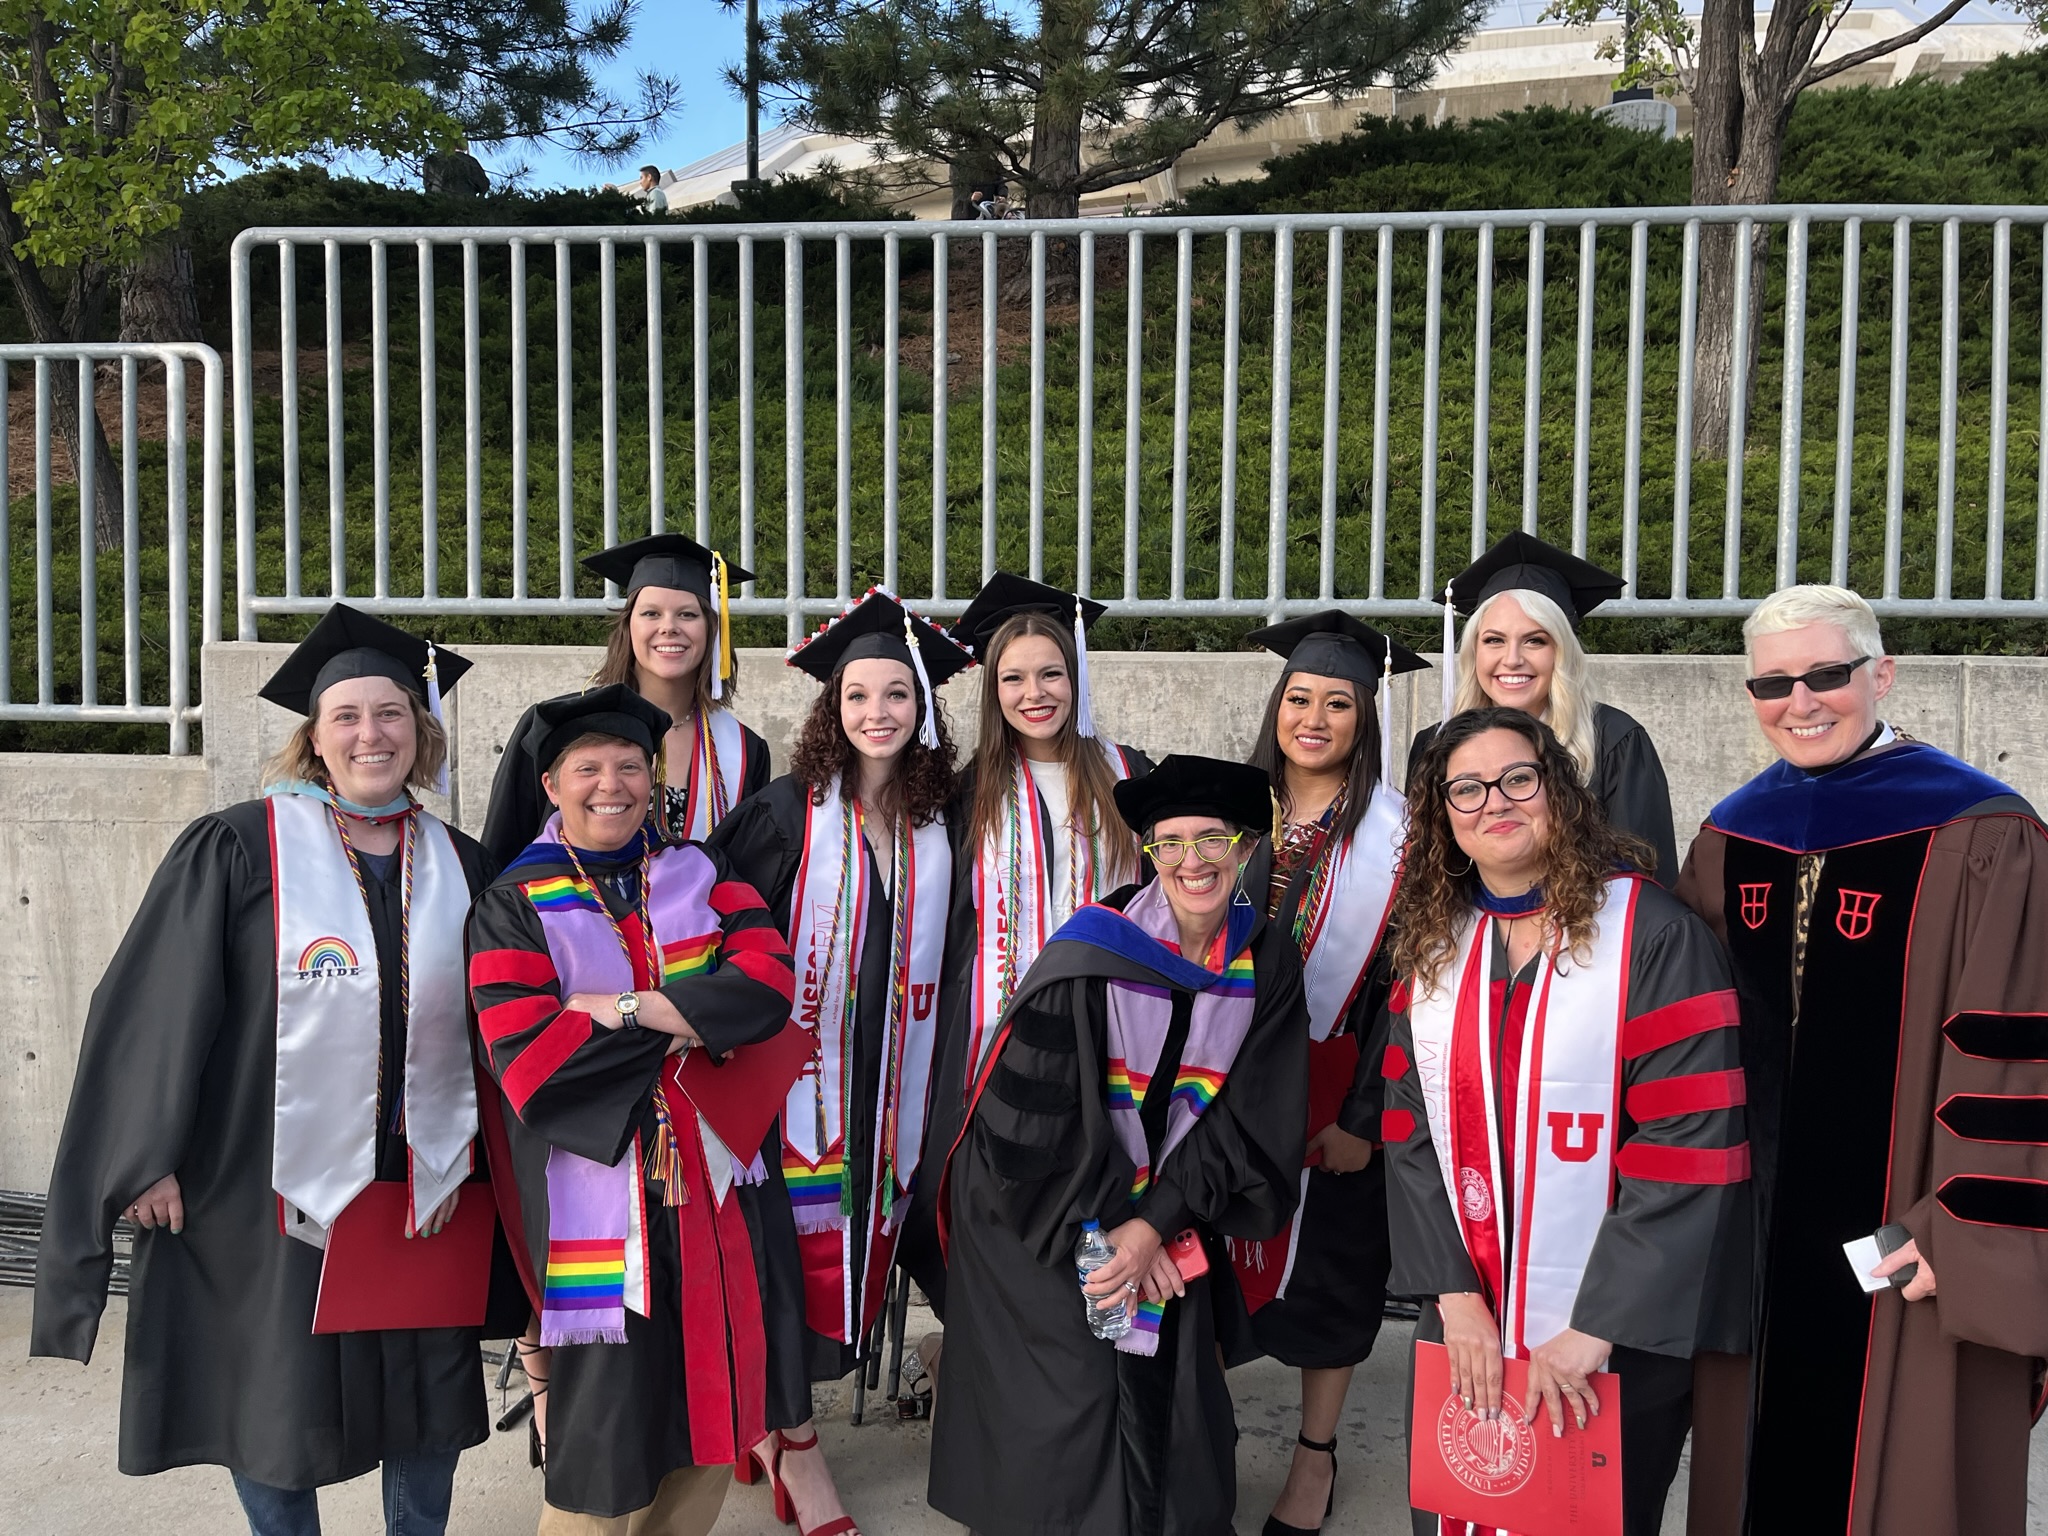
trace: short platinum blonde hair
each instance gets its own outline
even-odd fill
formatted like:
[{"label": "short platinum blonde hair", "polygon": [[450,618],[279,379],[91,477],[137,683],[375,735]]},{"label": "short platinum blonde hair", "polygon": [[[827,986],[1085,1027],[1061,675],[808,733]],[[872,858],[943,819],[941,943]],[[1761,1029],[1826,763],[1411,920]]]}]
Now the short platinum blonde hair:
[{"label": "short platinum blonde hair", "polygon": [[1844,634],[1853,650],[1875,659],[1886,655],[1877,617],[1869,603],[1859,594],[1846,588],[1824,584],[1805,584],[1784,588],[1763,600],[1746,619],[1742,629],[1746,653],[1752,655],[1757,636],[1781,633],[1817,624],[1833,625]]},{"label": "short platinum blonde hair", "polygon": [[1484,693],[1477,677],[1476,648],[1489,609],[1502,598],[1512,597],[1532,623],[1551,637],[1556,654],[1544,718],[1577,765],[1584,781],[1592,783],[1597,763],[1596,714],[1599,702],[1592,685],[1586,655],[1568,616],[1554,600],[1540,591],[1525,588],[1502,591],[1484,601],[1466,621],[1459,643],[1452,714],[1493,706],[1493,700]]}]

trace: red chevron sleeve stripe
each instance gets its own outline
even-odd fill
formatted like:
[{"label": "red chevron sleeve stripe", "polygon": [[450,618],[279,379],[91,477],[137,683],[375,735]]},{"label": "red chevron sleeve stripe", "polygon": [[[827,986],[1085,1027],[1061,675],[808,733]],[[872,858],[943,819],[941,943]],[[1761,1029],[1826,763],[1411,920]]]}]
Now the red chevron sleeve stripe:
[{"label": "red chevron sleeve stripe", "polygon": [[787,942],[778,930],[770,924],[740,928],[724,934],[724,951],[728,957],[741,952],[762,953],[786,959],[790,955]]},{"label": "red chevron sleeve stripe", "polygon": [[549,994],[531,994],[513,998],[481,1009],[478,1014],[479,1027],[486,1044],[494,1045],[509,1036],[532,1028],[560,1008],[560,1000]]},{"label": "red chevron sleeve stripe", "polygon": [[1710,1030],[1735,1027],[1739,1020],[1736,992],[1730,989],[1687,998],[1626,1021],[1620,1030],[1623,1057],[1633,1059]]},{"label": "red chevron sleeve stripe", "polygon": [[1630,1117],[1639,1123],[1734,1107],[1746,1103],[1746,1086],[1743,1070],[1736,1069],[1675,1077],[1635,1085],[1626,1090],[1625,1107]]},{"label": "red chevron sleeve stripe", "polygon": [[729,952],[727,958],[732,966],[757,983],[772,988],[787,1002],[793,1000],[795,984],[792,970],[786,962],[786,958],[761,952]]},{"label": "red chevron sleeve stripe", "polygon": [[766,904],[756,890],[747,882],[736,880],[728,880],[715,883],[708,898],[714,910],[723,917],[753,909],[765,909]]},{"label": "red chevron sleeve stripe", "polygon": [[1751,1173],[1750,1147],[1747,1141],[1728,1148],[1657,1147],[1634,1139],[1621,1147],[1615,1156],[1615,1171],[1619,1176],[1643,1181],[1703,1185],[1723,1185],[1747,1181]]},{"label": "red chevron sleeve stripe", "polygon": [[470,984],[473,989],[496,984],[511,984],[543,988],[559,979],[550,957],[545,953],[523,949],[498,949],[476,953],[470,961]]},{"label": "red chevron sleeve stripe", "polygon": [[516,1112],[521,1112],[536,1091],[591,1037],[591,1019],[586,1012],[565,1010],[524,1050],[500,1076],[501,1086]]}]

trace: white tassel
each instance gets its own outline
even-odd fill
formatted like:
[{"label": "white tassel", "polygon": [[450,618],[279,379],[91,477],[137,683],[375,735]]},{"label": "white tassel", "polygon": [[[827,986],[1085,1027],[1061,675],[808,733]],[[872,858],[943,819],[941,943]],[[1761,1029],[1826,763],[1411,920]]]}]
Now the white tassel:
[{"label": "white tassel", "polygon": [[920,741],[928,750],[937,750],[940,745],[936,714],[936,700],[923,659],[910,612],[904,609],[905,637],[910,653],[924,707],[924,713],[919,734]]},{"label": "white tassel", "polygon": [[1377,706],[1380,741],[1380,784],[1391,787],[1394,753],[1391,731],[1391,707],[1390,700],[1392,672],[1391,659],[1392,639],[1387,636],[1382,676],[1378,693]]},{"label": "white tassel", "polygon": [[1089,676],[1089,657],[1083,603],[1077,595],[1073,627],[1076,662],[1074,709],[1075,730],[1080,737],[1093,739],[1096,733],[1092,712]]},{"label": "white tassel", "polygon": [[1441,669],[1441,702],[1439,726],[1448,722],[1451,715],[1456,681],[1457,643],[1455,631],[1455,612],[1451,587],[1448,583],[1444,590],[1444,609]]},{"label": "white tassel", "polygon": [[713,611],[710,629],[713,653],[709,663],[713,672],[711,696],[714,701],[723,700],[723,673],[727,650],[726,633],[727,618],[724,601],[725,574],[723,558],[714,552],[714,567],[710,589]]},{"label": "white tassel", "polygon": [[[425,677],[428,710],[433,719],[443,726],[445,738],[445,722],[437,669],[437,652],[429,641]],[[448,753],[444,753],[434,786],[435,793],[445,796],[451,791],[448,767]]]}]

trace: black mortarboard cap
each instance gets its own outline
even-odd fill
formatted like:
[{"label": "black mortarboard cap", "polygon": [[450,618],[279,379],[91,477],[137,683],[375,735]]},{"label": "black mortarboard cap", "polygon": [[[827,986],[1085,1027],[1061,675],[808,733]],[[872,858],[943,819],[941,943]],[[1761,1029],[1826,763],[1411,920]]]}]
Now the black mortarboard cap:
[{"label": "black mortarboard cap", "polygon": [[997,629],[1009,618],[1021,612],[1041,612],[1071,626],[1079,603],[1084,630],[1095,623],[1107,610],[1106,604],[1010,572],[997,572],[986,581],[949,631],[954,639],[970,647],[978,658],[986,660],[985,649]]},{"label": "black mortarboard cap", "polygon": [[1576,625],[1601,604],[1620,595],[1627,584],[1622,578],[1519,530],[1506,536],[1449,582],[1455,607],[1469,614],[1497,593],[1512,590],[1534,590],[1554,600]]},{"label": "black mortarboard cap", "polygon": [[1302,672],[1354,681],[1371,694],[1376,691],[1391,651],[1391,671],[1396,674],[1422,669],[1430,662],[1384,633],[1339,610],[1332,609],[1251,632],[1248,639],[1288,660],[1288,673]]},{"label": "black mortarboard cap", "polygon": [[[693,593],[706,603],[713,601],[715,551],[683,535],[666,533],[647,536],[616,545],[583,559],[584,568],[618,585],[628,598],[651,586]],[[727,584],[734,585],[753,579],[754,573],[727,562]]]},{"label": "black mortarboard cap", "polygon": [[1270,781],[1265,771],[1253,765],[1185,754],[1173,754],[1160,761],[1147,776],[1119,780],[1112,789],[1117,810],[1127,825],[1140,835],[1167,818],[1191,815],[1211,815],[1240,827],[1263,830],[1273,823],[1273,804]]},{"label": "black mortarboard cap", "polygon": [[542,771],[550,770],[565,748],[584,735],[595,734],[614,736],[644,748],[651,758],[658,756],[661,742],[672,724],[670,715],[624,683],[614,683],[580,693],[544,701],[534,706],[534,720],[522,745]]},{"label": "black mortarboard cap", "polygon": [[[824,682],[853,659],[878,658],[894,660],[917,669],[918,662],[934,687],[974,664],[974,656],[939,627],[912,612],[888,592],[878,586],[808,637],[789,653],[788,664]],[[915,636],[919,655],[914,661],[906,634],[906,618],[909,634]]]},{"label": "black mortarboard cap", "polygon": [[430,703],[427,673],[431,656],[441,696],[451,691],[472,664],[464,658],[341,602],[334,604],[259,691],[259,697],[310,717],[322,692],[337,682],[372,676],[388,678]]}]

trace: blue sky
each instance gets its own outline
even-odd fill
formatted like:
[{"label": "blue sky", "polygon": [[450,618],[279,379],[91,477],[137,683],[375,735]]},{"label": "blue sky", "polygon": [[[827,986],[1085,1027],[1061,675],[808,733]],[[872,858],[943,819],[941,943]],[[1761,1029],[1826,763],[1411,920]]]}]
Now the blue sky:
[{"label": "blue sky", "polygon": [[[744,38],[743,11],[727,12],[713,0],[640,0],[632,42],[610,72],[606,82],[624,99],[633,100],[635,75],[646,68],[675,77],[681,83],[682,103],[663,127],[656,130],[630,164],[593,165],[552,146],[516,146],[510,153],[485,160],[494,171],[523,157],[533,167],[529,186],[584,186],[630,178],[640,163],[652,163],[669,170],[740,141],[745,131],[743,107],[721,76],[722,68],[741,59]],[[774,124],[773,112],[763,111],[763,131]]]}]

